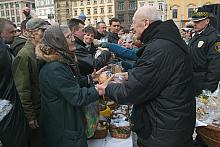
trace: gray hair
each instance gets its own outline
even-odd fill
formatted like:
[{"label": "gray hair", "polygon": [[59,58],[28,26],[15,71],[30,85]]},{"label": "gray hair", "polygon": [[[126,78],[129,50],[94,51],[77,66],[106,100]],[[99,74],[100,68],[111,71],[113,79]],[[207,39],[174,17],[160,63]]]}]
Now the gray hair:
[{"label": "gray hair", "polygon": [[156,7],[148,5],[144,5],[143,7],[138,8],[138,9],[135,14],[134,17],[139,17],[143,19],[149,19],[150,22],[152,22],[156,21],[161,20],[161,13],[160,11],[156,9]]}]

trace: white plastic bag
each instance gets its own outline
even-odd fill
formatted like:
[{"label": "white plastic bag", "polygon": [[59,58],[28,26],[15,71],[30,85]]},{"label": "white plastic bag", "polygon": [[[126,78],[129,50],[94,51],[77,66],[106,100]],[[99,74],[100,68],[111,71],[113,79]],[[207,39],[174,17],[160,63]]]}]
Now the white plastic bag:
[{"label": "white plastic bag", "polygon": [[4,100],[0,100],[0,123],[2,121],[5,116],[9,113],[12,108],[12,103],[11,105],[10,101],[6,100],[2,99]]}]

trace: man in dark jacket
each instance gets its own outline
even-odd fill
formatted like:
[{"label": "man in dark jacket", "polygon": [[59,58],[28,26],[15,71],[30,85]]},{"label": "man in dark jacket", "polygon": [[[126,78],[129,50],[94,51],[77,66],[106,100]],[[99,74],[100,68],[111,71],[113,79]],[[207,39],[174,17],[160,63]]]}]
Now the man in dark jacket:
[{"label": "man in dark jacket", "polygon": [[96,24],[96,26],[97,32],[95,38],[96,39],[100,40],[100,39],[105,37],[107,32],[106,31],[106,26],[105,22],[101,22],[103,21],[99,22]]},{"label": "man in dark jacket", "polygon": [[119,19],[115,18],[113,18],[109,21],[110,27],[110,29],[106,36],[108,38],[108,42],[111,43],[116,43],[117,45],[119,38],[118,33],[120,30],[120,23]]},{"label": "man in dark jacket", "polygon": [[132,70],[129,72],[128,81],[121,83],[110,83],[107,87],[107,82],[101,85],[97,85],[100,94],[105,94],[105,95],[121,104],[134,104],[134,107],[132,117],[132,123],[134,124],[133,131],[137,132],[138,140],[138,145],[141,147],[193,147],[192,135],[194,131],[195,119],[195,95],[193,83],[193,78],[192,67],[186,45],[182,39],[174,22],[171,20],[164,22],[160,21],[160,15],[156,8],[151,6],[143,6],[138,9],[134,15],[133,24],[135,31],[135,35],[144,43],[144,47],[138,51],[138,58]]},{"label": "man in dark jacket", "polygon": [[84,29],[84,22],[81,20],[73,18],[74,19],[69,20],[68,25],[71,31],[75,37],[76,46],[76,50],[75,53],[78,61],[78,65],[80,70],[81,75],[85,75],[83,76],[90,74],[95,70],[93,69],[100,69],[106,65],[106,61],[109,60],[110,57],[110,53],[106,51],[107,52],[103,52],[99,57],[95,59],[94,54],[96,53],[91,53],[90,51],[90,47],[89,47],[83,42],[83,38],[85,34]]},{"label": "man in dark jacket", "polygon": [[218,83],[220,79],[220,50],[217,49],[220,47],[219,41],[217,41],[218,38],[216,29],[210,25],[210,21],[211,13],[207,12],[208,10],[203,8],[199,8],[198,11],[193,14],[192,19],[194,28],[195,34],[189,42],[189,52],[192,58],[194,76],[195,78],[195,86],[197,94],[200,94],[202,90],[207,89],[212,91],[216,90]]},{"label": "man in dark jacket", "polygon": [[15,56],[16,56],[21,49],[25,44],[27,40],[27,35],[28,37],[26,29],[26,24],[28,20],[24,20],[21,24],[21,35],[15,38],[14,42],[11,44],[11,47]]},{"label": "man in dark jacket", "polygon": [[[7,37],[13,36],[13,34],[15,34],[14,30],[13,23],[8,20],[1,18],[0,19],[0,35],[1,33],[0,42],[0,94],[0,100],[5,99],[5,100],[9,100],[10,102],[13,106],[8,115],[5,116],[1,122],[0,120],[0,139],[4,147],[27,147],[28,143],[27,130],[27,123],[25,118],[23,112],[20,100],[14,83],[11,68],[11,64],[10,57],[9,53],[6,48],[7,46],[5,43],[5,38],[3,41],[2,35],[3,29],[8,32],[5,34],[12,34]],[[7,26],[7,29],[4,27]]]},{"label": "man in dark jacket", "polygon": [[[188,47],[189,45],[189,52],[192,58],[193,67],[193,71],[195,83],[196,93],[198,96],[203,90],[207,89],[213,92],[216,90],[220,79],[220,49],[219,51],[220,45],[220,40],[218,40],[218,37],[217,32],[214,27],[210,25],[210,17],[212,16],[208,9],[202,7],[197,10],[198,11],[193,13],[192,19],[193,23],[193,28],[195,32],[195,34],[189,42]],[[207,146],[200,137],[198,134],[195,140],[195,144],[199,144],[199,146],[203,147],[207,147]]]}]

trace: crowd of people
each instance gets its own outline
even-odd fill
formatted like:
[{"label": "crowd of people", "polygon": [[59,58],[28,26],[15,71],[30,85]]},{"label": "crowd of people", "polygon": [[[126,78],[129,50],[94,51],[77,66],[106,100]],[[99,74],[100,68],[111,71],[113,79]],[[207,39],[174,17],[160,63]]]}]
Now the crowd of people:
[{"label": "crowd of people", "polygon": [[[8,100],[13,106],[9,113],[0,122],[0,140],[4,147],[87,147],[87,139],[84,107],[97,102],[103,95],[108,97],[119,104],[126,104],[133,105],[132,116],[132,130],[137,134],[139,147],[193,147],[197,145],[205,147],[205,142],[198,136],[194,142],[192,136],[194,132],[196,117],[195,96],[201,93],[204,88],[213,92],[217,87],[220,79],[220,40],[217,31],[210,24],[211,13],[202,8],[193,13],[191,23],[185,28],[179,29],[173,20],[162,21],[158,10],[152,6],[144,6],[137,9],[134,15],[132,26],[129,30],[122,28],[118,18],[111,18],[108,32],[105,22],[98,22],[95,28],[91,26],[86,26],[83,20],[75,18],[70,19],[66,25],[52,25],[39,18],[32,18],[26,13],[27,19],[22,22],[20,35],[18,36],[13,23],[9,20],[0,17],[0,100]],[[98,83],[99,75],[107,68],[108,64],[120,61],[121,65],[128,77],[125,82],[112,82],[114,75],[103,83]]]}]

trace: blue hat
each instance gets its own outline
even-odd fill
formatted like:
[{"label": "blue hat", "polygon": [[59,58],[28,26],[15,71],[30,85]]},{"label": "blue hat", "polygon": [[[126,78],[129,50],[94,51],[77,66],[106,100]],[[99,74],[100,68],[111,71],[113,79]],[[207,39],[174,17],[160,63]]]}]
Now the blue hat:
[{"label": "blue hat", "polygon": [[87,20],[86,19],[86,17],[84,13],[81,13],[78,18],[82,20],[83,21]]},{"label": "blue hat", "polygon": [[207,18],[212,17],[211,9],[206,8],[202,7],[199,7],[196,12],[193,13],[192,17],[192,21],[195,22],[203,20]]}]

